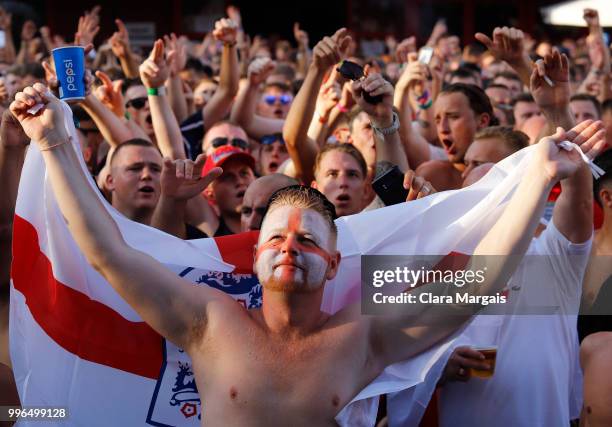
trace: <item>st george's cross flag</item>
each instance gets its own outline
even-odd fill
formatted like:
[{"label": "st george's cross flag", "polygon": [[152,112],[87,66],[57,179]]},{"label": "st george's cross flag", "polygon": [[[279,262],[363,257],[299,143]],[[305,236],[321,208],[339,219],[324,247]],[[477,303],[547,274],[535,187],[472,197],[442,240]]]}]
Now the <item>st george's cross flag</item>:
[{"label": "st george's cross flag", "polygon": [[[68,407],[70,417],[57,425],[118,426],[199,426],[202,412],[206,410],[206,398],[198,394],[190,359],[184,352],[153,331],[88,263],[72,237],[57,204],[40,151],[34,142],[29,148],[22,174],[15,213],[10,311],[10,353],[22,406]],[[330,314],[360,299],[361,255],[437,255],[455,252],[469,254],[494,223],[514,192],[529,161],[531,148],[527,148],[497,164],[481,181],[466,189],[439,193],[423,199],[338,219],[338,248],[342,255],[339,273],[326,286],[322,308]],[[252,249],[258,234],[248,233],[220,238],[184,241],[150,227],[128,220],[103,200],[104,205],[117,224],[126,242],[133,247],[150,255],[187,281],[224,290],[247,309],[261,305],[262,290],[252,271]],[[452,348],[466,342],[465,329],[442,343],[407,361],[390,366],[347,405],[335,418],[340,425],[360,426],[374,425],[379,395],[412,388],[439,367]],[[416,420],[423,413],[417,402],[406,401],[406,411],[413,411]],[[68,130],[77,142],[70,110],[65,106]],[[89,185],[98,194],[94,181],[90,178]],[[79,154],[78,142],[72,143]]]}]

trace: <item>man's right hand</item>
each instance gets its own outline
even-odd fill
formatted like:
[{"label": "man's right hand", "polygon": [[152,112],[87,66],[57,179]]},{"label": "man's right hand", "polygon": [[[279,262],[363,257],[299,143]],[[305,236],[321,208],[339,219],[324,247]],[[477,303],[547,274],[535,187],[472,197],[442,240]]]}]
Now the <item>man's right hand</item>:
[{"label": "man's right hand", "polygon": [[[31,139],[35,141],[43,148],[50,145],[68,141],[69,137],[65,128],[63,108],[60,101],[51,93],[47,87],[40,83],[36,83],[33,87],[26,87],[22,92],[18,92],[15,96],[15,101],[11,102],[10,109],[11,113],[18,119],[26,135]],[[38,104],[44,104],[43,108],[33,115],[26,111]]]},{"label": "man's right hand", "polygon": [[250,63],[248,69],[248,74],[249,84],[254,87],[257,87],[263,83],[271,75],[274,70],[276,66],[275,62],[268,58],[257,58]]},{"label": "man's right hand", "polygon": [[497,27],[493,31],[492,40],[486,35],[482,33],[476,33],[475,38],[486,46],[489,51],[496,59],[505,61],[514,66],[521,63],[521,61],[528,60],[527,54],[525,50],[524,43],[525,35],[520,29],[504,27],[503,28]]},{"label": "man's right hand", "polygon": [[467,346],[462,346],[455,349],[451,355],[447,363],[440,381],[441,384],[451,381],[458,381],[467,382],[471,377],[471,369],[486,370],[490,370],[491,368],[490,364],[484,361],[485,357],[482,353]]},{"label": "man's right hand", "polygon": [[[570,99],[569,68],[569,60],[565,54],[560,54],[558,50],[554,49],[552,54],[548,54],[542,59],[538,60],[533,68],[530,80],[530,85],[531,91],[536,103],[544,112],[549,111],[556,111],[568,108]],[[552,86],[547,82],[544,76],[548,77],[552,83]]]},{"label": "man's right hand", "polygon": [[181,201],[185,201],[194,197],[201,193],[212,181],[221,175],[222,169],[218,167],[211,170],[206,176],[202,177],[201,173],[206,160],[206,154],[200,154],[195,161],[188,159],[181,159],[173,160],[169,158],[164,158],[164,163],[161,176],[161,193],[165,197]]},{"label": "man's right hand", "polygon": [[343,59],[349,46],[351,39],[346,28],[341,28],[331,37],[326,36],[316,44],[313,50],[312,65],[320,71],[325,71],[336,64]]},{"label": "man's right hand", "polygon": [[163,86],[165,81],[168,79],[170,71],[166,58],[164,58],[164,42],[159,38],[155,43],[149,57],[140,65],[139,69],[140,75],[144,85],[148,88],[157,88]]}]

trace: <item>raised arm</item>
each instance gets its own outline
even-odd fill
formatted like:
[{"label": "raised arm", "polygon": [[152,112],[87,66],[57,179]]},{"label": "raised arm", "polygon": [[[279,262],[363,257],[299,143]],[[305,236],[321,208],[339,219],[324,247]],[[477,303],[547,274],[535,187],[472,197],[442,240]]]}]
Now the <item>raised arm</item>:
[{"label": "raised arm", "polygon": [[165,88],[164,84],[169,77],[170,71],[168,61],[164,56],[164,42],[160,39],[155,42],[155,44],[149,56],[140,67],[140,76],[143,83],[147,90],[153,126],[158,146],[163,156],[173,159],[184,159],[186,156],[182,140],[180,129],[169,102],[168,98],[165,93]]},{"label": "raised arm", "polygon": [[269,58],[257,58],[248,66],[248,76],[247,83],[239,91],[231,111],[231,121],[242,127],[249,136],[259,139],[265,135],[283,132],[282,131],[285,120],[279,119],[264,118],[256,114],[256,107],[261,95],[260,90],[261,85],[272,72],[276,66]]},{"label": "raised arm", "polygon": [[502,27],[504,28],[496,27],[493,32],[492,39],[482,33],[476,33],[475,38],[486,46],[492,55],[497,59],[506,61],[519,75],[523,84],[528,87],[532,68],[532,62],[524,46],[524,35],[521,30],[514,28]]},{"label": "raised arm", "polygon": [[[567,129],[571,128],[575,122],[569,106],[570,101],[569,60],[555,49],[552,53],[537,61],[533,68],[530,80],[531,93],[547,120],[547,131],[560,127]],[[569,240],[574,243],[581,243],[586,241],[591,237],[593,226],[593,207],[592,178],[588,166],[584,165],[573,175],[561,181],[562,192],[555,204],[553,215],[553,221],[558,230]],[[577,144],[584,144],[585,150],[605,133],[601,122],[586,121],[580,124],[570,132],[570,138],[575,139]],[[590,141],[584,140],[580,133],[585,131],[589,135],[593,135]],[[543,75],[545,75],[553,82],[552,86],[545,82]]]},{"label": "raised arm", "polygon": [[297,176],[301,181],[308,184],[315,179],[313,169],[318,151],[317,143],[308,137],[308,131],[315,109],[317,97],[326,72],[343,58],[344,52],[350,42],[350,38],[347,34],[347,29],[339,29],[332,37],[324,37],[314,48],[312,62],[309,67],[303,83],[291,106],[283,128],[283,135],[287,148],[296,170]]},{"label": "raised arm", "polygon": [[[186,239],[186,224],[187,202],[195,197],[203,199],[201,195],[202,191],[222,172],[220,168],[213,169],[205,178],[200,178],[206,158],[203,153],[194,161],[187,159],[172,160],[165,157],[161,178],[161,194],[150,225],[182,239]],[[209,227],[218,227],[218,222]]]},{"label": "raised arm", "polygon": [[[406,154],[402,145],[398,131],[400,125],[398,116],[393,110],[393,103],[394,91],[393,87],[390,83],[383,79],[381,75],[377,73],[371,73],[363,80],[353,82],[353,91],[356,101],[369,116],[376,139],[376,161],[388,161],[396,165],[402,172],[407,171],[409,167]],[[372,96],[382,96],[382,101],[377,104],[371,104],[366,101],[363,96],[364,91]]]},{"label": "raised arm", "polygon": [[183,87],[183,82],[179,74],[185,67],[187,59],[187,54],[186,47],[173,33],[169,36],[164,36],[164,39],[168,53],[168,60],[170,68],[170,75],[166,83],[170,105],[178,123],[182,123],[189,115],[189,105]]},{"label": "raised arm", "polygon": [[[228,297],[209,288],[195,286],[179,278],[151,257],[127,245],[117,227],[98,196],[87,181],[65,129],[63,109],[62,104],[39,83],[16,95],[16,99],[11,105],[11,111],[20,121],[26,134],[38,143],[44,158],[52,185],[62,213],[74,238],[91,265],[102,274],[115,289],[136,311],[153,328],[182,348],[189,349],[192,343],[205,328],[208,303],[215,301],[225,301]],[[37,103],[42,103],[46,106],[35,116],[29,115],[26,110]]]},{"label": "raised arm", "polygon": [[414,130],[412,125],[413,117],[413,111],[410,98],[413,87],[418,84],[422,85],[426,78],[426,66],[418,62],[416,53],[412,53],[408,55],[408,63],[401,75],[395,87],[393,102],[395,108],[397,109],[400,123],[399,134],[410,167],[415,169],[421,164],[431,159],[431,150],[430,145],[420,133]]},{"label": "raised arm", "polygon": [[[464,291],[476,296],[493,295],[501,290],[517,268],[526,252],[542,214],[549,193],[555,183],[572,176],[582,168],[583,160],[577,152],[560,149],[557,145],[566,139],[577,143],[583,140],[590,142],[580,145],[591,160],[603,148],[605,141],[601,134],[588,127],[580,132],[578,127],[567,133],[559,128],[554,136],[542,139],[534,150],[531,163],[509,203],[495,225],[490,229],[476,248],[473,255],[465,269],[474,271],[486,269],[483,283]],[[454,332],[479,309],[479,305],[448,305],[440,306],[415,304],[408,307],[406,315],[392,315],[373,318],[371,325],[373,349],[380,357],[380,361],[386,365],[405,359],[425,349]],[[416,295],[434,290],[444,295],[452,285],[433,284],[422,286],[410,293]]]},{"label": "raised arm", "polygon": [[215,23],[215,28],[213,35],[217,41],[221,41],[223,45],[221,57],[220,74],[219,86],[209,101],[207,102],[202,111],[204,123],[208,129],[215,123],[225,118],[230,111],[232,103],[238,91],[239,75],[239,68],[236,42],[238,27],[231,19],[221,19]]},{"label": "raised arm", "polygon": [[116,19],[115,22],[118,29],[111,37],[109,41],[111,46],[112,52],[120,61],[121,68],[126,78],[136,78],[139,76],[138,69],[138,62],[131,49],[129,38],[129,34],[124,24],[120,19]]}]

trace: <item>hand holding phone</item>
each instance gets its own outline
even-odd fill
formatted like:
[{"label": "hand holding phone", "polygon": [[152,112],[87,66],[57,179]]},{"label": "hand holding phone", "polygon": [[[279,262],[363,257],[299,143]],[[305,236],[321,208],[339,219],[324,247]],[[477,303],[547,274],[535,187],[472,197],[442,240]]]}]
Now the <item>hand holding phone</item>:
[{"label": "hand holding phone", "polygon": [[[353,62],[347,60],[343,60],[337,70],[343,77],[353,81],[359,80],[364,77],[364,71],[362,66]],[[383,95],[372,96],[368,93],[364,91],[362,97],[363,95],[364,100],[370,104],[377,104],[383,101]]]}]

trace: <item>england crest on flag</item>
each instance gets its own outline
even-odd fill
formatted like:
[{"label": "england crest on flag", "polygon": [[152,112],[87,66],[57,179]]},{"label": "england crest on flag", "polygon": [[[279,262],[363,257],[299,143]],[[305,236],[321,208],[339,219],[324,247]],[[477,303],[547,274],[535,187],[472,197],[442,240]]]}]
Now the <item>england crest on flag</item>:
[{"label": "england crest on flag", "polygon": [[[196,385],[190,358],[184,351],[164,339],[164,360],[151,402],[147,419],[148,424],[161,427],[187,426],[200,427],[203,408]],[[206,271],[192,268],[176,268],[176,273],[196,284],[210,286],[228,294],[247,309],[260,307],[262,303],[262,288],[254,274],[242,274]]]}]

